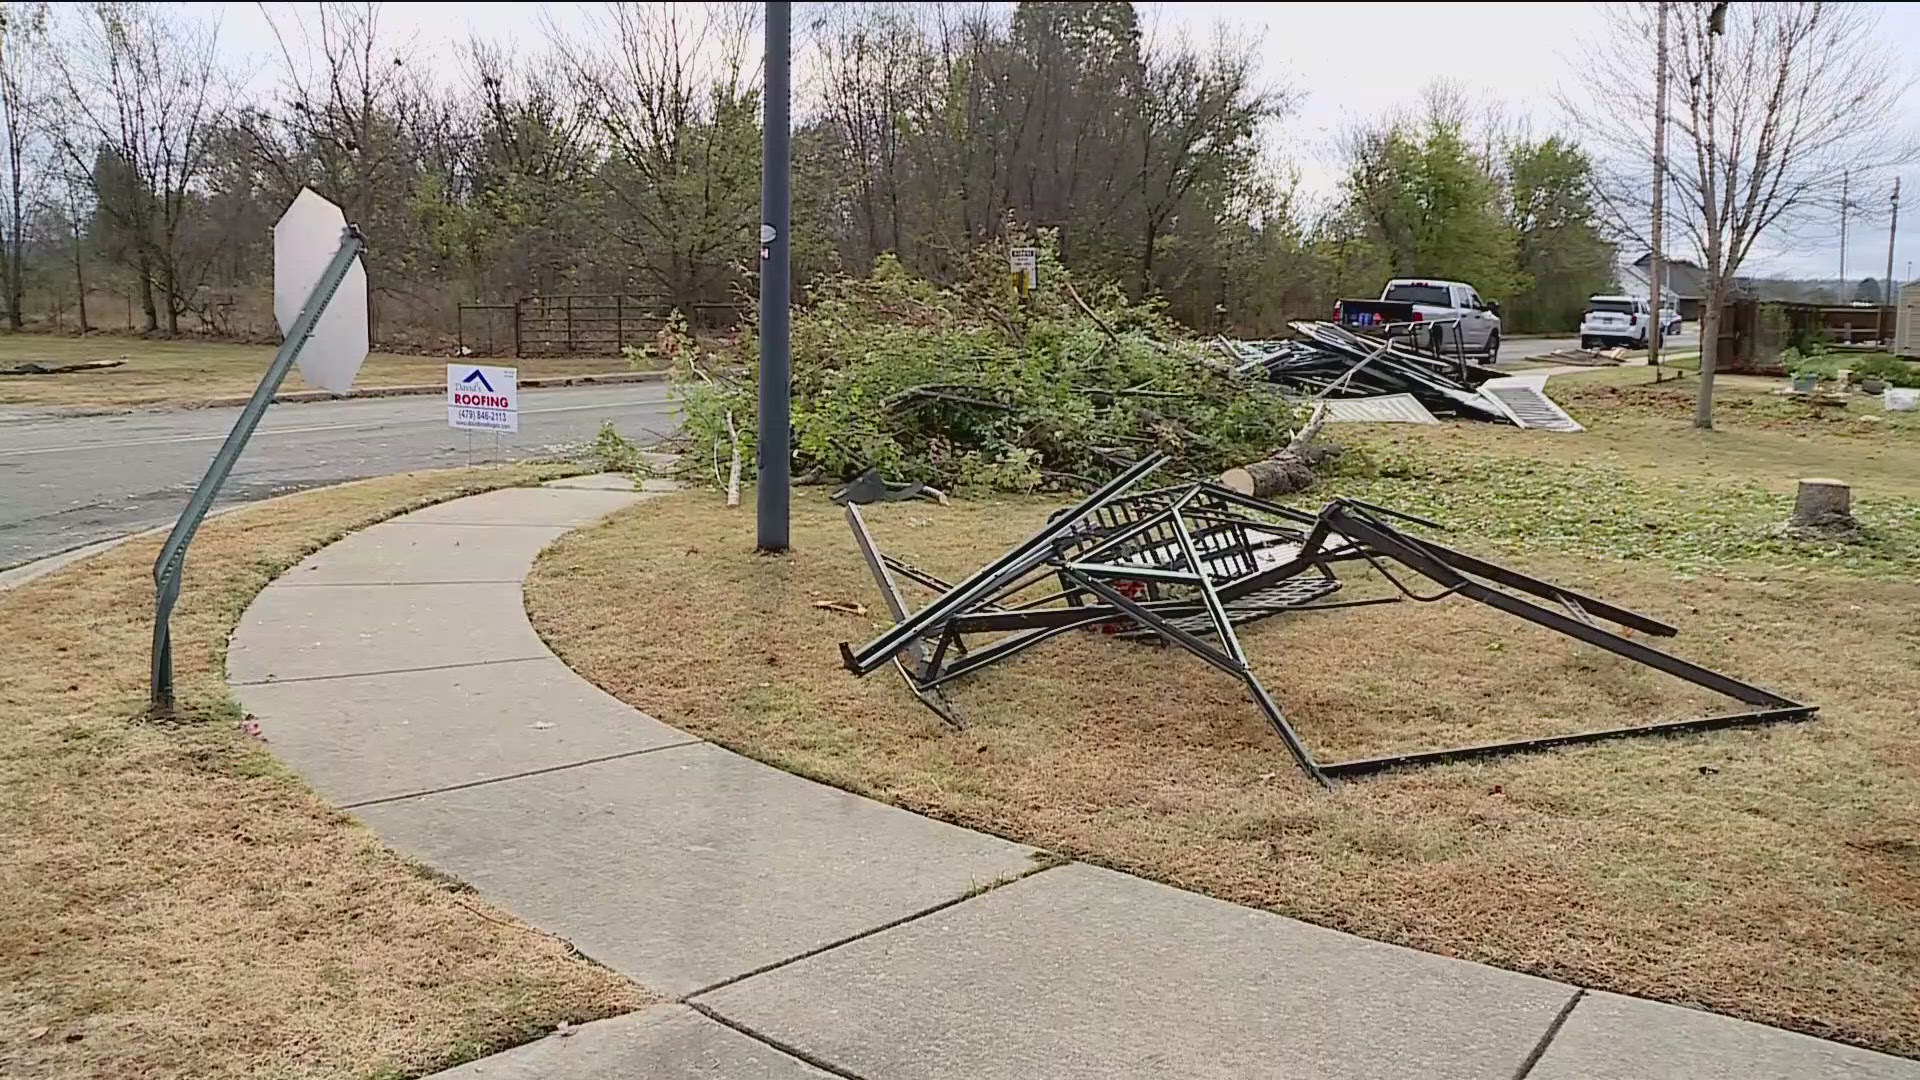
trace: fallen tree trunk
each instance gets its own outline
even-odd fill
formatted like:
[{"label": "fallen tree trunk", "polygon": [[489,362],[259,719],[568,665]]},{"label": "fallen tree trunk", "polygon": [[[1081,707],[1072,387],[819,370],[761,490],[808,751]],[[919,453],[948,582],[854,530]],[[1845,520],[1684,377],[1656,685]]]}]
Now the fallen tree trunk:
[{"label": "fallen tree trunk", "polygon": [[98,360],[58,365],[46,365],[30,362],[7,368],[0,368],[0,375],[52,375],[114,368],[125,364],[126,360]]},{"label": "fallen tree trunk", "polygon": [[1302,458],[1283,450],[1274,457],[1222,472],[1218,481],[1221,486],[1245,495],[1257,498],[1269,498],[1292,494],[1310,489],[1317,482],[1313,473]]},{"label": "fallen tree trunk", "polygon": [[1220,485],[1241,494],[1259,498],[1269,498],[1296,493],[1312,488],[1317,481],[1309,464],[1308,447],[1326,421],[1325,405],[1316,405],[1309,420],[1290,441],[1287,447],[1267,459],[1224,471],[1219,478]]}]

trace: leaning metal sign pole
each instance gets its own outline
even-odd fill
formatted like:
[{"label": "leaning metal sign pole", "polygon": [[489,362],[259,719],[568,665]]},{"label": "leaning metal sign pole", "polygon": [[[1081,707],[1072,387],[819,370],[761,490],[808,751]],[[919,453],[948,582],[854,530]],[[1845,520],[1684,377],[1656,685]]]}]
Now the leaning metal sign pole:
[{"label": "leaning metal sign pole", "polygon": [[790,304],[790,80],[789,57],[791,4],[771,1],[765,5],[765,77],[759,347],[760,354],[757,456],[757,547],[764,553],[781,553],[789,547],[790,404],[789,308]]},{"label": "leaning metal sign pole", "polygon": [[272,362],[166,540],[155,565],[156,605],[151,664],[150,710],[158,716],[172,712],[175,694],[169,625],[171,612],[178,598],[187,548],[278,388],[306,346],[333,296],[353,268],[364,242],[356,226],[347,225],[332,258],[316,282]]}]

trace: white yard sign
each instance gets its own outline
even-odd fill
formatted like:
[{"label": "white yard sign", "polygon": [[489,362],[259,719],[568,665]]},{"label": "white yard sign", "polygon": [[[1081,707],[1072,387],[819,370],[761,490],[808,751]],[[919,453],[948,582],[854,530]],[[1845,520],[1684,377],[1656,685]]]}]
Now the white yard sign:
[{"label": "white yard sign", "polygon": [[501,432],[518,432],[518,401],[516,368],[465,364],[451,365],[447,365],[447,405],[448,423],[452,428]]}]

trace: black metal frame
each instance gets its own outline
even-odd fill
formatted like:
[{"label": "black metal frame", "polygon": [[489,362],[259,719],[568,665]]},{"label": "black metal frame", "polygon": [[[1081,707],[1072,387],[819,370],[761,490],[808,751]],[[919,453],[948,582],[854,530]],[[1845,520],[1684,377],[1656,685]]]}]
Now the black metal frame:
[{"label": "black metal frame", "polygon": [[[879,552],[856,505],[846,506],[848,523],[896,625],[857,651],[842,641],[842,663],[858,676],[891,662],[923,703],[956,728],[961,720],[944,691],[946,684],[1073,629],[1094,628],[1180,647],[1241,682],[1302,770],[1321,784],[1396,767],[1484,757],[1644,735],[1674,734],[1809,719],[1817,709],[1669,654],[1601,626],[1599,619],[1652,636],[1672,637],[1678,630],[1658,620],[1406,533],[1388,519],[1437,528],[1436,523],[1354,499],[1333,499],[1315,515],[1202,482],[1128,494],[1165,459],[1157,454],[1127,469],[1080,504],[1053,515],[1042,529],[962,582],[950,584]],[[1453,596],[1476,601],[1754,707],[1747,712],[1325,764],[1319,763],[1258,679],[1235,629],[1287,612],[1412,601],[1431,602]],[[1391,583],[1399,595],[1348,601],[1325,601],[1342,587],[1335,566],[1364,561]],[[910,615],[895,574],[937,593],[933,601]],[[1386,565],[1391,561],[1440,587],[1434,595],[1419,595]],[[968,635],[998,634],[992,641],[970,645]],[[1021,599],[1046,582],[1054,590]]]}]

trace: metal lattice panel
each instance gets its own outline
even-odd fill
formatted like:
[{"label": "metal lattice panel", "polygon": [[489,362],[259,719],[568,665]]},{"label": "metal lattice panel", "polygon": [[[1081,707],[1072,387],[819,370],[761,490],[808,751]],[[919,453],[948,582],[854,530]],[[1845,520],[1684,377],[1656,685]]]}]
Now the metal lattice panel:
[{"label": "metal lattice panel", "polygon": [[[1308,605],[1340,589],[1341,583],[1336,579],[1310,578],[1295,578],[1248,594],[1225,605],[1231,622],[1235,627]],[[1211,617],[1205,613],[1169,619],[1169,624],[1197,635],[1215,634],[1216,630]],[[1122,636],[1131,639],[1156,636],[1146,627],[1127,631]]]},{"label": "metal lattice panel", "polygon": [[1544,378],[1523,376],[1489,380],[1480,387],[1480,394],[1499,408],[1519,427],[1566,432],[1582,432],[1584,428],[1544,393]]},{"label": "metal lattice panel", "polygon": [[[1304,772],[1318,782],[1397,767],[1504,754],[1640,735],[1682,733],[1810,718],[1816,709],[1653,648],[1604,624],[1655,637],[1673,636],[1674,627],[1629,610],[1534,578],[1402,530],[1406,524],[1438,529],[1436,523],[1355,499],[1334,499],[1315,515],[1204,483],[1127,493],[1165,459],[1160,454],[1129,467],[1079,505],[1054,514],[1039,531],[963,581],[950,585],[879,553],[854,503],[846,506],[848,521],[896,624],[858,651],[842,642],[843,665],[860,676],[892,663],[924,704],[958,727],[960,719],[945,695],[945,685],[1061,635],[1090,630],[1176,646],[1239,681]],[[1328,764],[1319,764],[1264,687],[1235,632],[1242,625],[1294,611],[1449,598],[1475,601],[1744,703],[1749,712]],[[1336,568],[1359,559],[1393,586],[1397,595],[1317,604],[1340,588]],[[1527,393],[1546,401],[1529,379],[1517,387],[1494,386],[1487,399],[1538,421],[1573,423],[1548,400],[1545,417],[1533,417]],[[894,577],[894,570],[937,596],[909,615]],[[1407,572],[1426,579],[1439,591],[1417,592],[1399,577]]]}]

